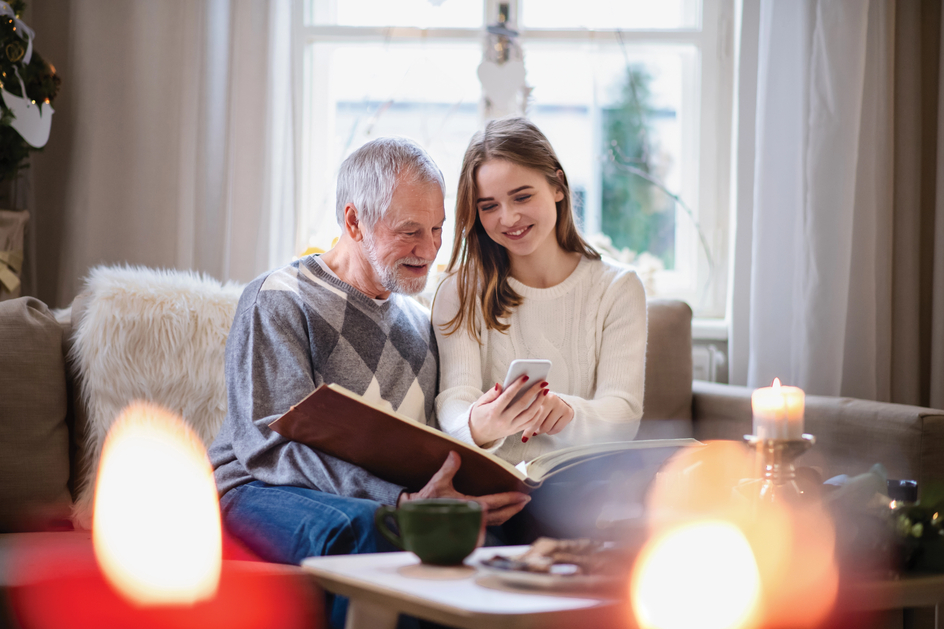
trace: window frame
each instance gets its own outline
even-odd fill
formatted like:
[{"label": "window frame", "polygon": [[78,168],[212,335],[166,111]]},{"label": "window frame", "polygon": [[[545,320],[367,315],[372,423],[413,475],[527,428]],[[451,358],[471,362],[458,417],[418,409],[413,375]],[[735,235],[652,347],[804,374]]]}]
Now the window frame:
[{"label": "window frame", "polygon": [[[682,138],[697,146],[685,145],[682,150],[697,154],[698,166],[693,180],[697,194],[686,202],[692,208],[712,258],[709,265],[693,223],[681,209],[676,214],[676,268],[684,264],[691,280],[686,286],[679,271],[662,271],[656,279],[658,297],[683,299],[692,305],[697,318],[723,319],[725,315],[729,269],[729,238],[734,77],[735,0],[702,0],[699,27],[667,30],[651,29],[528,29],[519,25],[517,41],[523,46],[530,42],[541,43],[620,45],[672,44],[692,46],[697,52],[699,73],[690,79],[693,89],[682,97],[700,104],[694,117],[685,123],[697,125],[696,132]],[[296,129],[300,129],[300,141],[295,145],[300,166],[295,237],[297,251],[304,251],[313,222],[310,210],[315,194],[333,193],[333,180],[316,181],[308,173],[333,173],[327,155],[312,148],[327,145],[330,124],[312,125],[311,119],[331,119],[328,103],[314,98],[313,87],[318,81],[306,81],[318,71],[310,44],[392,41],[419,42],[480,41],[484,49],[484,27],[472,28],[372,27],[305,25],[310,0],[295,0],[293,73],[296,81]],[[484,0],[483,24],[495,22],[500,0]],[[510,0],[510,23],[517,23],[522,0]],[[696,111],[694,107],[683,107],[686,112]]]}]

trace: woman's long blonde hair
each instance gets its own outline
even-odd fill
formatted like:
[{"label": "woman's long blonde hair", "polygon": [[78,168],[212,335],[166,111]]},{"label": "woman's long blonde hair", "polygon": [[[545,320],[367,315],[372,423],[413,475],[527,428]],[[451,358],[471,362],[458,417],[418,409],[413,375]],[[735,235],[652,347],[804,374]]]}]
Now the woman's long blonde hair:
[{"label": "woman's long blonde hair", "polygon": [[447,272],[455,274],[460,303],[458,312],[454,318],[443,325],[444,334],[452,334],[464,326],[481,343],[480,335],[474,324],[477,293],[481,290],[481,308],[487,328],[505,332],[510,326],[502,320],[522,303],[523,298],[512,289],[507,280],[510,273],[510,264],[507,251],[488,236],[478,217],[476,176],[480,166],[491,159],[501,159],[541,172],[551,186],[563,191],[563,200],[556,203],[557,211],[556,238],[563,251],[579,253],[590,258],[599,259],[599,254],[586,243],[578,231],[573,217],[569,184],[559,161],[549,141],[531,121],[521,116],[490,121],[483,132],[475,133],[464,156],[457,193],[455,238]]}]

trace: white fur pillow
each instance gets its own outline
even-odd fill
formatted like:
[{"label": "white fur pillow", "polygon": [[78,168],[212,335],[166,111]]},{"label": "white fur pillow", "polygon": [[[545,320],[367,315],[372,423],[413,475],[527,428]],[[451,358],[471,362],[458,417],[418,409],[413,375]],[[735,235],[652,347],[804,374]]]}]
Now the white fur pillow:
[{"label": "white fur pillow", "polygon": [[154,270],[141,267],[95,267],[91,272],[86,284],[87,306],[79,321],[71,356],[81,384],[80,399],[88,410],[88,424],[78,457],[84,464],[76,483],[77,495],[73,510],[73,522],[79,528],[90,528],[95,480],[102,447],[107,431],[122,409],[135,399],[153,402],[181,415],[195,430],[207,447],[211,444],[225,417],[227,404],[224,364],[225,344],[243,286],[233,282],[222,285],[214,279],[192,272]]}]

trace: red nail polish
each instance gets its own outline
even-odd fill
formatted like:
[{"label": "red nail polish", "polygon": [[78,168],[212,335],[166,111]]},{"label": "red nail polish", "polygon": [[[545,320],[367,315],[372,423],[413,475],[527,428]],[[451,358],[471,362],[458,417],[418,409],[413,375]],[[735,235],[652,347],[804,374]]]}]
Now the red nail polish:
[{"label": "red nail polish", "polygon": [[522,437],[522,441],[523,443],[527,443],[529,439],[528,437]]},{"label": "red nail polish", "polygon": [[540,386],[541,387],[543,388],[548,386],[548,382],[544,381],[546,382],[542,382]]},{"label": "red nail polish", "polygon": [[523,378],[522,382],[526,382],[530,379],[529,378],[526,374]]},{"label": "red nail polish", "polygon": [[498,391],[500,386],[499,383],[496,383],[495,388],[496,391]]},{"label": "red nail polish", "polygon": [[549,389],[544,389],[543,394],[544,396],[548,396],[547,395],[549,391]]}]

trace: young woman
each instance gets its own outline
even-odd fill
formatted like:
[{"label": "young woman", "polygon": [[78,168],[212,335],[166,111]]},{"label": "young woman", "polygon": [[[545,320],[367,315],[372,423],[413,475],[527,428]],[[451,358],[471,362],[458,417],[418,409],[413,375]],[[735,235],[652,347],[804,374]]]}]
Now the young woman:
[{"label": "young woman", "polygon": [[[545,452],[577,444],[633,439],[642,413],[647,328],[645,291],[634,270],[604,259],[585,242],[574,225],[569,184],[555,152],[542,132],[524,117],[492,121],[473,137],[464,158],[457,195],[456,233],[447,276],[437,292],[432,313],[440,354],[440,391],[436,403],[440,427],[449,434],[494,452],[512,464],[528,461]],[[501,390],[510,363],[517,358],[549,359],[553,363],[547,382],[527,382],[525,376]],[[521,389],[531,390],[519,402],[509,404]]]}]

